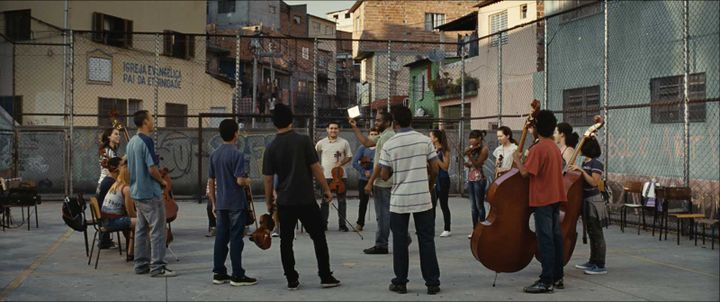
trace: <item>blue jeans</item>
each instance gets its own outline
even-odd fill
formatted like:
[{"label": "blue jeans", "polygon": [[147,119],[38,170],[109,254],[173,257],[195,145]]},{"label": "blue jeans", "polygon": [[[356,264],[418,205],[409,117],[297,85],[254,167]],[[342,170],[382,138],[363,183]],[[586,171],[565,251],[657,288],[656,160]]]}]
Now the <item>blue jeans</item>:
[{"label": "blue jeans", "polygon": [[214,265],[213,272],[217,274],[227,274],[227,270],[225,264],[228,252],[228,243],[231,245],[229,250],[232,266],[232,275],[236,277],[245,277],[245,271],[242,267],[242,253],[244,246],[243,238],[245,226],[245,217],[244,210],[216,210],[216,234],[214,246],[213,261]]},{"label": "blue jeans", "polygon": [[469,193],[472,211],[472,216],[473,230],[478,221],[485,221],[486,214],[484,205],[485,197],[486,183],[485,179],[480,181],[472,181],[468,182],[468,191]]},{"label": "blue jeans", "polygon": [[[415,223],[415,227],[418,238],[421,272],[426,286],[440,286],[439,278],[440,274],[436,253],[434,239],[435,217],[433,208],[422,212],[412,213]],[[408,281],[408,269],[409,265],[408,246],[408,228],[410,213],[406,214],[390,213],[390,223],[393,234],[393,267],[395,275],[391,282],[397,285],[405,285]]]},{"label": "blue jeans", "polygon": [[101,222],[102,226],[109,232],[107,232],[108,236],[111,232],[118,231],[122,231],[129,230],[131,225],[131,219],[126,216],[122,217],[109,219],[103,219]]},{"label": "blue jeans", "polygon": [[374,198],[377,226],[375,246],[382,248],[388,248],[390,231],[390,202],[391,188],[388,188],[373,186]]},{"label": "blue jeans", "polygon": [[546,206],[533,208],[535,224],[535,231],[537,236],[538,250],[540,254],[542,269],[540,280],[546,284],[550,284],[563,278],[563,268],[564,264],[563,253],[563,241],[560,226],[559,210],[560,204],[556,203]]}]

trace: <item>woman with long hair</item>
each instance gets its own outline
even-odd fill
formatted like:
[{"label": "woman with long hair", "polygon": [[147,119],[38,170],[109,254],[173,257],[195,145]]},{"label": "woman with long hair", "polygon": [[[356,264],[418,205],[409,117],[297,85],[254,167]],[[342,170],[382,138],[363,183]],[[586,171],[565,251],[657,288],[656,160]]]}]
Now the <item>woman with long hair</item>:
[{"label": "woman with long hair", "polygon": [[100,140],[100,145],[98,151],[99,158],[101,169],[101,173],[98,182],[98,186],[102,181],[109,173],[107,163],[109,159],[114,157],[118,157],[117,151],[120,144],[120,133],[118,129],[112,128],[108,128],[103,131]]},{"label": "woman with long hair", "polygon": [[[497,137],[499,145],[493,152],[493,156],[495,159],[496,173],[506,171],[510,169],[512,165],[512,158],[518,147],[516,141],[514,140],[512,132],[510,128],[506,126],[500,126],[497,131]],[[500,162],[500,156],[502,156],[502,162]]]},{"label": "woman with long hair", "polygon": [[[125,159],[123,159],[118,169],[116,181],[110,188],[102,203],[101,212],[101,225],[106,228],[108,232],[118,231],[128,231],[134,227],[137,219],[129,217],[128,210],[134,206],[133,201],[130,196],[130,173]],[[124,236],[128,236],[127,232]]]},{"label": "woman with long hair", "polygon": [[444,227],[443,231],[440,235],[440,237],[447,237],[451,236],[451,231],[450,227],[451,221],[451,215],[448,203],[450,184],[450,178],[448,173],[450,162],[450,150],[445,132],[443,130],[435,129],[430,132],[430,137],[435,148],[439,162],[439,170],[434,190],[432,192],[432,198],[433,210],[435,214],[438,199],[439,199],[444,221]]},{"label": "woman with long hair", "polygon": [[[468,188],[471,204],[473,230],[478,222],[484,221],[486,213],[484,205],[485,197],[486,183],[487,179],[483,171],[483,166],[488,157],[489,152],[487,147],[484,142],[485,131],[473,130],[469,134],[469,140],[470,146],[464,150],[464,154],[467,159],[463,165],[469,169],[467,180],[468,182]],[[472,238],[472,232],[468,237]]]},{"label": "woman with long hair", "polygon": [[557,124],[554,134],[554,138],[555,142],[560,149],[563,160],[563,169],[570,164],[575,164],[569,162],[572,158],[575,151],[574,147],[575,148],[579,140],[579,135],[573,131],[573,127],[567,122],[564,122]]}]

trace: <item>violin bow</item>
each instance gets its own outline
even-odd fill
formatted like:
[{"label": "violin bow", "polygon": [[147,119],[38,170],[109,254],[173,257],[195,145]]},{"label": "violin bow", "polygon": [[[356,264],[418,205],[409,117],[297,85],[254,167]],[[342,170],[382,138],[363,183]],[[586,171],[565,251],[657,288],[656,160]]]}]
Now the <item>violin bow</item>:
[{"label": "violin bow", "polygon": [[339,216],[343,218],[343,219],[361,239],[362,240],[364,240],[364,238],[361,233],[361,232],[356,229],[347,219],[344,215],[342,215],[336,205],[331,201],[329,203],[335,208],[338,213]]}]

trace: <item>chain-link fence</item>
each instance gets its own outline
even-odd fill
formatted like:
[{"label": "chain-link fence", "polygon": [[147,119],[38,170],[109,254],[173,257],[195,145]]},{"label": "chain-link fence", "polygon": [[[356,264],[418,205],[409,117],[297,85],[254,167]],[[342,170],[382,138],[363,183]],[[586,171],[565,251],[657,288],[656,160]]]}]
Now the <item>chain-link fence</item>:
[{"label": "chain-link fence", "polygon": [[[0,175],[19,176],[44,182],[48,192],[93,191],[98,179],[97,143],[101,128],[111,127],[114,116],[133,130],[131,113],[147,109],[155,116],[157,149],[176,184],[179,195],[203,196],[208,157],[218,142],[216,128],[222,119],[232,117],[242,124],[244,133],[238,147],[250,158],[250,176],[259,177],[263,149],[273,138],[274,129],[267,115],[276,103],[291,105],[297,117],[294,126],[317,141],[325,136],[325,124],[335,120],[347,129],[346,108],[361,106],[360,126],[365,132],[374,125],[374,114],[396,104],[410,107],[415,116],[415,127],[426,133],[432,128],[442,128],[448,136],[454,160],[450,168],[455,193],[464,191],[463,159],[456,151],[466,148],[470,130],[486,130],[485,140],[492,152],[497,146],[495,132],[499,126],[509,126],[518,140],[531,100],[536,99],[582,135],[598,114],[607,122],[597,136],[602,147],[608,182],[615,193],[614,206],[620,205],[623,182],[656,180],[664,186],[691,186],[696,210],[714,218],[720,197],[718,145],[720,114],[719,4],[714,1],[642,1],[583,2],[580,6],[566,7],[559,1],[502,4],[508,8],[479,10],[475,26],[445,28],[422,35],[425,40],[353,40],[351,35],[319,35],[315,38],[298,38],[270,30],[209,28],[206,34],[64,31],[32,19],[46,28],[24,43],[0,38],[0,115]],[[493,175],[495,159],[492,155],[486,163],[486,175]],[[349,130],[340,134],[358,148],[358,142]],[[514,9],[527,15],[518,22]],[[353,173],[349,185],[354,188]]]}]

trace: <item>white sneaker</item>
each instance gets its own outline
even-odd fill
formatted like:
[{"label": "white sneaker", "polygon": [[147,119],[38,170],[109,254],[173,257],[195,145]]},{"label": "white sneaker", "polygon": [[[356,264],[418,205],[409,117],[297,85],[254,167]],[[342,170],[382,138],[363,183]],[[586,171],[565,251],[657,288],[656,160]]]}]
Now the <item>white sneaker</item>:
[{"label": "white sneaker", "polygon": [[467,238],[470,239],[472,238],[472,234],[469,234]]},{"label": "white sneaker", "polygon": [[451,232],[449,231],[443,231],[440,235],[440,237],[449,237],[451,236]]}]

